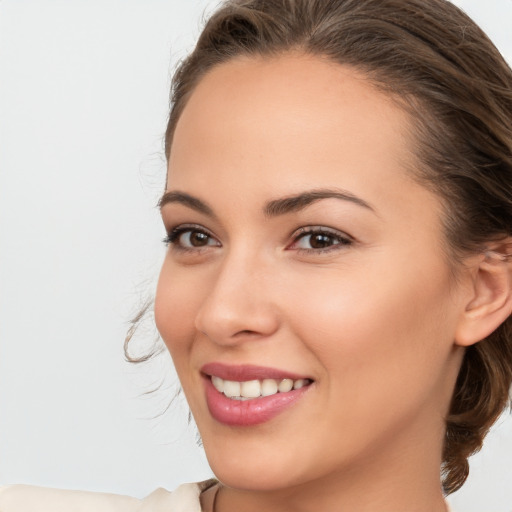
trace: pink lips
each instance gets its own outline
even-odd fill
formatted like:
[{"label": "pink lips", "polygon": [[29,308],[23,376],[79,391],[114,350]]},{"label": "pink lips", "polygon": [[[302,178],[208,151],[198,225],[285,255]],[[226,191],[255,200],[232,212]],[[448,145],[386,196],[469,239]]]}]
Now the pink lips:
[{"label": "pink lips", "polygon": [[213,375],[223,379],[240,382],[253,380],[274,379],[278,380],[287,379],[297,380],[308,378],[303,376],[275,369],[249,365],[235,366],[230,366],[219,363],[210,363],[203,366],[201,370],[204,376],[207,406],[213,418],[221,423],[231,426],[249,426],[261,424],[270,420],[294,404],[310,389],[310,385],[291,391],[244,401],[230,399],[215,389],[209,377]]}]

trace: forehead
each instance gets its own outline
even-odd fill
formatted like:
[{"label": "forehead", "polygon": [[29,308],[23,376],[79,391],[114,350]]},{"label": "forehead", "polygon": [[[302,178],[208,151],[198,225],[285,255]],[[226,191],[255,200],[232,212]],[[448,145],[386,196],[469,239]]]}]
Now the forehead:
[{"label": "forehead", "polygon": [[339,187],[359,196],[374,204],[381,201],[405,203],[404,193],[413,200],[413,194],[425,195],[425,188],[418,185],[409,169],[415,164],[410,133],[411,118],[395,101],[372,85],[362,74],[351,68],[321,58],[301,55],[284,55],[271,58],[240,58],[213,68],[199,83],[191,95],[177,124],[169,161],[168,188],[209,195],[227,187],[233,192],[232,200],[240,199],[240,205],[246,207],[245,199],[258,193],[261,200],[299,192],[304,189]]},{"label": "forehead", "polygon": [[173,170],[181,170],[185,164],[189,172],[197,166],[204,168],[205,155],[213,165],[221,157],[225,167],[231,158],[233,165],[249,160],[266,165],[269,159],[296,155],[299,150],[309,160],[336,158],[343,154],[345,159],[358,157],[359,162],[381,157],[385,154],[400,164],[413,159],[409,151],[408,129],[410,118],[394,101],[374,87],[364,76],[353,69],[321,58],[301,55],[287,55],[273,58],[240,58],[213,68],[199,83],[191,95],[177,124],[170,157],[171,180]]}]

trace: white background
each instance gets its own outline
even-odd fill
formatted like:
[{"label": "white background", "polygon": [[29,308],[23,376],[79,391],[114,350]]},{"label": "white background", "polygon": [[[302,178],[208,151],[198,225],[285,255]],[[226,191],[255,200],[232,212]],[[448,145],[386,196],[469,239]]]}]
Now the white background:
[{"label": "white background", "polygon": [[[187,426],[187,407],[179,400],[160,417],[177,387],[168,358],[164,355],[148,366],[134,368],[123,361],[122,346],[128,319],[154,287],[164,249],[160,241],[164,234],[155,205],[164,183],[165,165],[161,143],[167,116],[169,78],[174,65],[198,36],[204,9],[210,10],[216,2],[201,0],[0,0],[0,483],[23,483],[124,493],[141,497],[160,485],[171,489],[180,483],[211,476],[201,449],[196,446],[194,428]],[[507,416],[491,434],[482,453],[473,459],[469,483],[450,500],[459,512],[512,512],[512,421]],[[512,0],[461,0],[457,1],[491,36],[508,60],[512,62]],[[153,395],[142,395],[163,380],[162,388]],[[150,325],[146,333],[150,341],[154,333]]]}]

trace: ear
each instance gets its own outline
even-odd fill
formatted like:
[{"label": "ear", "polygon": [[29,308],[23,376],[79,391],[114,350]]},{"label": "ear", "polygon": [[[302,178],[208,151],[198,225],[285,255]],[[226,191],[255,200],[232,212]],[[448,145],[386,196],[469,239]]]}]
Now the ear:
[{"label": "ear", "polygon": [[473,275],[473,281],[472,296],[465,309],[459,321],[455,335],[455,341],[456,345],[467,347],[484,339],[500,326],[512,314],[512,238],[487,252],[481,257],[477,268]]}]

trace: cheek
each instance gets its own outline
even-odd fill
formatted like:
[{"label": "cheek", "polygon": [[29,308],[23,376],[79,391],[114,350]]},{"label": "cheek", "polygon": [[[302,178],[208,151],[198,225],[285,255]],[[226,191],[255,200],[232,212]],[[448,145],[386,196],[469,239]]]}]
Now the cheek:
[{"label": "cheek", "polygon": [[[366,393],[371,390],[377,396],[382,395],[382,382],[386,383],[385,388],[418,395],[433,385],[436,378],[442,379],[443,363],[448,357],[454,330],[454,319],[450,317],[450,295],[447,283],[448,276],[442,267],[433,267],[431,272],[425,272],[407,262],[397,262],[380,265],[373,270],[369,265],[362,271],[347,268],[337,274],[306,276],[287,294],[288,312],[295,318],[295,330],[322,364],[328,379],[338,384],[337,388],[354,396],[355,390]],[[379,268],[387,269],[384,274]]]},{"label": "cheek", "polygon": [[188,279],[185,273],[175,272],[169,262],[164,262],[160,275],[156,292],[154,309],[156,325],[160,334],[172,356],[178,371],[184,357],[190,350],[195,331],[194,320],[200,298],[198,293],[201,289]]}]

